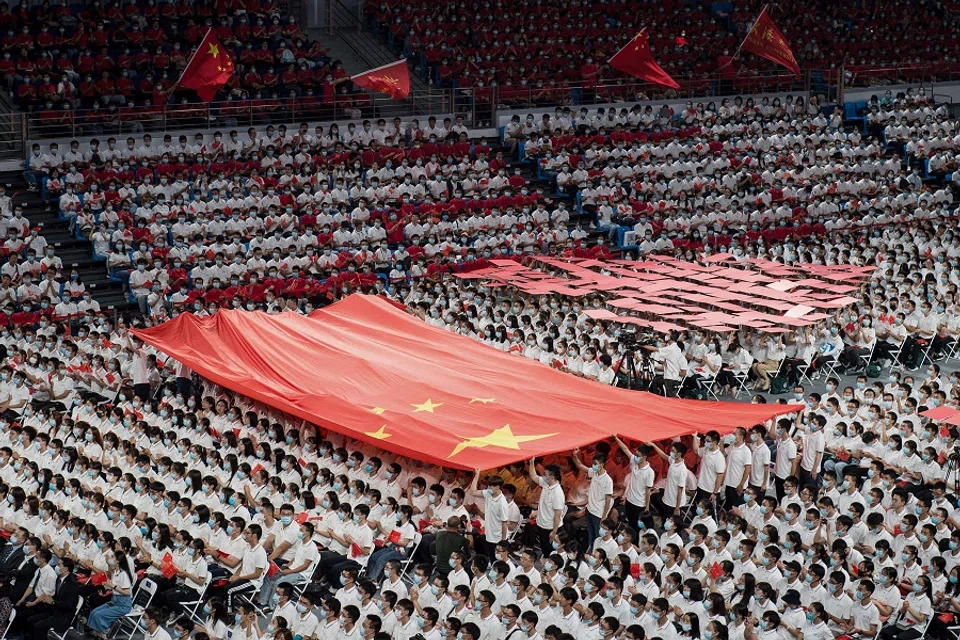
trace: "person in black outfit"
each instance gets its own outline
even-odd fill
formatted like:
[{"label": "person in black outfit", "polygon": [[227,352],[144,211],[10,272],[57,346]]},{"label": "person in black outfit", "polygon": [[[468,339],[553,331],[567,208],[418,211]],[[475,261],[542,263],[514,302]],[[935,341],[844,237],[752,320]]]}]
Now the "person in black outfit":
[{"label": "person in black outfit", "polygon": [[69,558],[60,558],[57,568],[59,579],[59,585],[48,612],[42,614],[29,617],[24,628],[33,640],[46,640],[48,631],[53,630],[58,634],[63,634],[72,622],[78,606],[80,595],[80,586],[74,574],[75,562]]},{"label": "person in black outfit", "polygon": [[0,552],[0,581],[7,582],[10,574],[20,566],[25,554],[23,544],[30,535],[26,530],[21,528],[12,535],[8,543]]},{"label": "person in black outfit", "polygon": [[16,567],[7,573],[8,582],[0,591],[0,595],[9,597],[12,602],[18,602],[23,596],[29,587],[38,567],[35,556],[42,546],[41,540],[35,536],[29,538],[24,546],[24,555]]}]

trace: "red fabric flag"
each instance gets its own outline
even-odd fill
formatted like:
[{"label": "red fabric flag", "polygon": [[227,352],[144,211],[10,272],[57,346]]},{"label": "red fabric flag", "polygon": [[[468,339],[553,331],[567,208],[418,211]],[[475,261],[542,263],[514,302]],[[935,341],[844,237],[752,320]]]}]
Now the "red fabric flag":
[{"label": "red fabric flag", "polygon": [[[488,469],[585,446],[617,435],[635,440],[661,440],[714,429],[727,434],[742,424],[753,425],[800,407],[788,405],[715,402],[669,398],[597,384],[523,358],[516,359],[476,341],[429,325],[375,296],[356,294],[307,316],[226,310],[204,318],[187,313],[156,327],[134,332],[137,336],[216,383],[294,415],[327,430],[354,438],[391,452],[455,469]],[[338,372],[346,368],[363,372],[363,384]]]},{"label": "red fabric flag", "polygon": [[280,571],[279,567],[274,561],[270,561],[268,566],[267,577],[272,579]]},{"label": "red fabric flag", "polygon": [[410,78],[406,60],[402,59],[394,63],[379,67],[351,77],[352,82],[359,87],[384,93],[395,99],[404,99],[410,94]]},{"label": "red fabric flag", "polygon": [[172,563],[165,563],[161,565],[161,571],[164,576],[168,579],[173,579],[177,574],[177,570],[176,566]]},{"label": "red fabric flag", "polygon": [[718,562],[714,562],[710,569],[709,574],[712,579],[715,580],[719,579],[723,574],[722,568]]},{"label": "red fabric flag", "polygon": [[219,42],[211,28],[204,37],[184,71],[178,83],[180,87],[193,89],[204,102],[211,102],[220,88],[228,81],[234,70],[234,65],[225,47]]},{"label": "red fabric flag", "polygon": [[681,88],[655,61],[649,49],[649,40],[645,28],[640,33],[614,55],[608,62],[610,66],[624,73],[643,80],[675,89]]},{"label": "red fabric flag", "polygon": [[784,36],[769,16],[765,6],[760,15],[745,39],[739,48],[781,65],[790,70],[799,78],[800,72],[798,64]]}]

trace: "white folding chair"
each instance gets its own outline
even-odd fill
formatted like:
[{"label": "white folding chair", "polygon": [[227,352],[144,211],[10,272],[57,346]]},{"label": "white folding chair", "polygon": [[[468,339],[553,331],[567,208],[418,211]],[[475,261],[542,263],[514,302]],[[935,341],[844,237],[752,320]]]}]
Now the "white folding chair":
[{"label": "white folding chair", "polygon": [[813,381],[809,374],[810,368],[811,367],[810,363],[800,361],[795,365],[800,379],[801,383],[805,380],[808,384],[808,385],[813,386]]},{"label": "white folding chair", "polygon": [[889,351],[891,360],[892,358],[891,372],[900,371],[902,372],[905,368],[900,359],[905,344],[905,340],[903,340],[894,348]]},{"label": "white folding chair", "polygon": [[877,341],[875,339],[868,353],[866,354],[861,354],[859,357],[861,362],[861,366],[864,371],[868,368],[872,361],[874,352],[875,352],[876,348]]},{"label": "white folding chair", "polygon": [[405,557],[399,560],[401,564],[400,578],[410,584],[413,584],[412,578],[409,575],[409,568],[413,565],[416,552],[422,542],[423,538],[422,534],[418,531],[414,535],[412,546],[409,550]]},{"label": "white folding chair", "polygon": [[67,629],[61,634],[56,633],[54,630],[50,629],[49,634],[58,640],[63,640],[66,638],[68,631],[74,630],[76,621],[80,611],[83,607],[85,601],[82,596],[78,598],[78,603],[73,617]]},{"label": "white folding chair", "polygon": [[111,637],[115,638],[126,629],[130,629],[125,637],[130,640],[137,631],[141,620],[146,609],[150,606],[158,588],[156,583],[149,578],[145,578],[136,589],[132,601],[132,607],[130,611],[116,622],[116,627]]},{"label": "white folding chair", "polygon": [[191,618],[194,622],[203,622],[203,619],[196,614],[200,609],[205,601],[205,596],[207,591],[213,580],[212,574],[208,572],[203,585],[199,592],[199,598],[194,601],[187,601],[179,603],[184,609],[187,616]]},{"label": "white folding chair", "polygon": [[714,387],[716,383],[716,377],[702,378],[697,378],[696,382],[699,388],[703,390],[716,401],[719,401],[719,398],[715,392]]},{"label": "white folding chair", "polygon": [[822,373],[828,378],[833,377],[837,377],[836,369],[839,364],[839,359],[836,355],[824,362],[822,366]]},{"label": "white folding chair", "polygon": [[237,599],[246,602],[260,615],[266,615],[266,611],[260,607],[257,601],[257,596],[263,586],[267,572],[265,569],[256,580],[251,581],[247,588],[232,596]]},{"label": "white folding chair", "polygon": [[[294,592],[294,601],[297,601],[310,583],[312,579],[308,578],[304,579],[300,575],[297,582],[293,582],[292,584]],[[320,563],[320,557],[318,556],[311,565],[308,571],[308,576],[313,576],[318,568]]]},{"label": "white folding chair", "polygon": [[748,376],[748,372],[739,373],[735,373],[732,371],[730,372],[736,381],[737,387],[734,396],[737,400],[742,392],[750,393],[747,388]]},{"label": "white folding chair", "polygon": [[15,608],[11,608],[7,625],[4,631],[2,636],[0,636],[0,640],[5,640],[10,629],[16,617],[17,610]]}]

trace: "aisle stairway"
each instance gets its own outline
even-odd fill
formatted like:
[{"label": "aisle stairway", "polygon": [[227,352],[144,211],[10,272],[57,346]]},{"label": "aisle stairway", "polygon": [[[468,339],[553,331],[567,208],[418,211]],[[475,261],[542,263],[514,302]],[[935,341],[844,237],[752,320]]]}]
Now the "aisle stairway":
[{"label": "aisle stairway", "polygon": [[112,310],[120,312],[136,307],[127,302],[121,283],[109,280],[104,263],[94,260],[92,256],[92,246],[89,241],[77,239],[70,231],[68,222],[59,218],[54,206],[48,207],[43,201],[39,193],[27,191],[27,186],[21,171],[0,172],[0,183],[6,185],[8,192],[14,194],[14,203],[23,205],[24,215],[32,225],[41,227],[41,234],[56,250],[56,255],[62,260],[65,270],[76,268],[81,280],[99,303],[104,311]]}]

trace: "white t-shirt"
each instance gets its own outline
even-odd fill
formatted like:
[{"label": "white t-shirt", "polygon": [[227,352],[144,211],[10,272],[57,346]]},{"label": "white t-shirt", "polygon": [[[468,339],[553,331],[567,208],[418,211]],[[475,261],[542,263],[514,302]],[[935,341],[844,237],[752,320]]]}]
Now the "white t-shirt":
[{"label": "white t-shirt", "polygon": [[606,497],[612,495],[613,491],[613,480],[609,473],[604,472],[598,473],[591,467],[588,471],[588,476],[591,480],[588,492],[587,507],[587,512],[601,519],[606,515],[604,511],[606,501]]},{"label": "white t-shirt", "polygon": [[565,509],[565,502],[563,490],[560,482],[551,487],[548,482],[546,477],[541,476],[539,483],[542,489],[539,500],[536,520],[536,524],[540,529],[553,530],[555,515],[559,512],[562,516]]},{"label": "white t-shirt", "polygon": [[268,556],[263,546],[259,544],[252,548],[248,547],[246,551],[244,551],[240,565],[239,571],[239,575],[250,575],[257,569],[261,569],[265,571],[268,565]]},{"label": "white t-shirt", "polygon": [[785,440],[781,438],[777,440],[777,448],[776,457],[774,465],[774,476],[783,480],[792,474],[793,466],[793,461],[797,455],[797,450],[796,443],[789,437]]},{"label": "white t-shirt", "polygon": [[730,487],[737,487],[743,478],[744,473],[747,465],[752,464],[752,456],[749,448],[745,443],[741,445],[734,445],[729,448],[727,456],[726,465],[725,486]]},{"label": "white t-shirt", "polygon": [[697,488],[712,494],[715,491],[716,481],[719,476],[724,473],[726,466],[726,461],[722,452],[717,449],[705,452],[702,459],[699,472]]},{"label": "white t-shirt", "polygon": [[822,454],[825,447],[825,443],[823,431],[819,429],[817,431],[807,434],[804,443],[801,461],[801,467],[805,470],[812,473],[819,473],[819,469],[814,469],[813,466],[816,460],[818,454]]},{"label": "white t-shirt", "polygon": [[503,523],[507,520],[509,508],[505,496],[501,493],[495,497],[490,496],[489,493],[485,493],[484,517],[485,537],[488,543],[495,544],[503,540]]},{"label": "white t-shirt", "polygon": [[[646,508],[646,502],[647,490],[653,487],[655,478],[655,473],[649,464],[642,467],[631,457],[630,464],[630,472],[627,478],[625,493],[625,500],[631,504],[641,508]],[[636,523],[631,523],[632,527]]]}]

